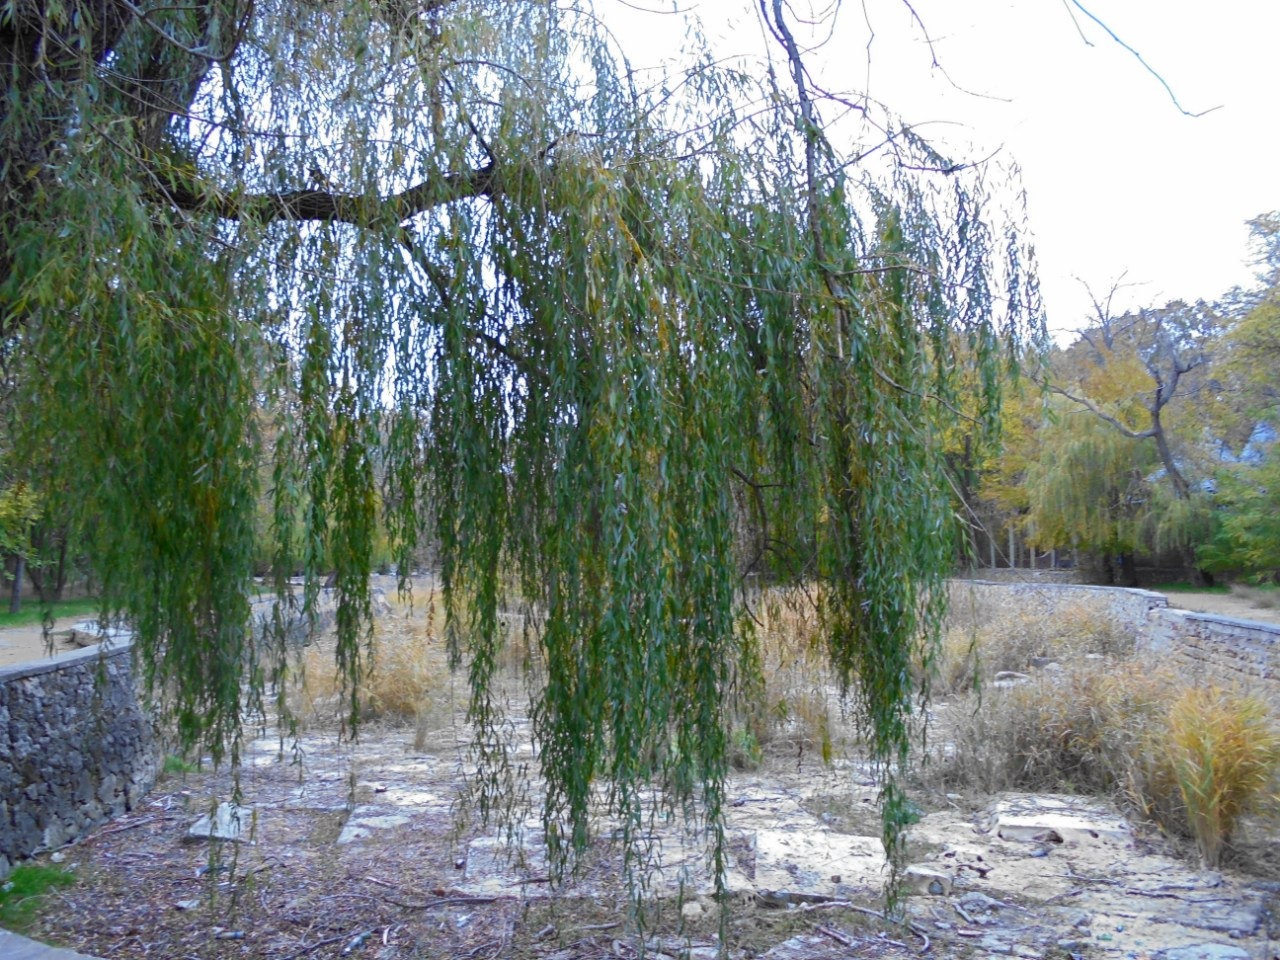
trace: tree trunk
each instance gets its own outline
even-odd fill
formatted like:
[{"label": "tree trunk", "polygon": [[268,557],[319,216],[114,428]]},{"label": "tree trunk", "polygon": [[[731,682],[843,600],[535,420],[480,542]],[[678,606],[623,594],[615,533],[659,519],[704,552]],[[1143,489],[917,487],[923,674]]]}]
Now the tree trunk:
[{"label": "tree trunk", "polygon": [[1136,571],[1136,566],[1134,554],[1130,553],[1119,554],[1118,561],[1120,585],[1127,587],[1139,587]]},{"label": "tree trunk", "polygon": [[25,568],[25,555],[17,552],[14,556],[14,563],[13,576],[10,593],[9,614],[16,614],[21,613],[22,584]]},{"label": "tree trunk", "polygon": [[1189,574],[1191,584],[1198,587],[1212,587],[1215,581],[1211,573],[1198,567],[1195,556],[1195,551],[1193,547],[1189,546],[1183,549],[1183,562]]},{"label": "tree trunk", "polygon": [[53,601],[63,601],[67,577],[67,558],[68,546],[66,536],[60,536],[58,558],[56,566]]}]

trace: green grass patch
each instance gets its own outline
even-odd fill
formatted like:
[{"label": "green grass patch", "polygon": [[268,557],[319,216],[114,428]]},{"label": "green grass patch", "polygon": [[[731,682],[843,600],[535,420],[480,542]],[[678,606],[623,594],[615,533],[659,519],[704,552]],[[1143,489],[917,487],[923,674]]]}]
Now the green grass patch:
[{"label": "green grass patch", "polygon": [[190,761],[181,756],[174,754],[166,754],[161,769],[161,776],[184,776],[191,773],[197,772],[200,768],[198,763]]},{"label": "green grass patch", "polygon": [[19,932],[28,929],[35,915],[41,897],[52,890],[70,886],[77,882],[74,874],[67,868],[34,864],[24,864],[16,867],[5,882],[0,883],[0,927]]},{"label": "green grass patch", "polygon": [[[54,602],[48,609],[54,619],[69,617],[92,618],[98,615],[98,600],[91,598],[81,598]],[[15,615],[7,612],[0,613],[0,628],[23,626],[38,625],[42,622],[45,608],[37,601],[27,601],[20,612]]]}]

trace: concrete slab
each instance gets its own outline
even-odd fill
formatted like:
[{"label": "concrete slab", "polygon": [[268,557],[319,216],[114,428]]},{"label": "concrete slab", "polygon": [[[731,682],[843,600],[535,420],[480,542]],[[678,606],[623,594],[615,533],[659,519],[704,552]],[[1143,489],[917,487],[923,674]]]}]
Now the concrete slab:
[{"label": "concrete slab", "polygon": [[1095,843],[1102,841],[1125,844],[1132,842],[1132,831],[1127,821],[1107,805],[1091,799],[1071,796],[1006,794],[995,806],[995,826],[997,835],[1004,840],[1061,843]]},{"label": "concrete slab", "polygon": [[356,808],[351,814],[336,841],[337,845],[345,845],[373,837],[378,830],[385,832],[407,826],[411,818],[403,813],[392,812],[382,807],[362,806]]},{"label": "concrete slab", "polygon": [[8,931],[0,929],[0,956],[7,960],[98,960],[92,957],[61,948],[49,946]]},{"label": "concrete slab", "polygon": [[252,807],[241,806],[227,802],[220,802],[213,816],[207,814],[202,816],[189,828],[186,838],[189,843],[204,840],[214,840],[238,843],[253,843],[252,832],[256,821],[254,812]]}]

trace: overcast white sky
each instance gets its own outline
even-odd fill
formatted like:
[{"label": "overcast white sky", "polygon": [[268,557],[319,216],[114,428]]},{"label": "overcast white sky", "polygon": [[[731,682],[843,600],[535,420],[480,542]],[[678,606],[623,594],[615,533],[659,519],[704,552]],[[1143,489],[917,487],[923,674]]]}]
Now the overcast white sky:
[{"label": "overcast white sky", "polygon": [[[1143,56],[1190,112],[1219,108],[1197,119],[1181,114],[1160,81],[1067,0],[913,0],[946,73],[932,68],[929,47],[902,0],[842,0],[834,35],[809,61],[833,89],[869,92],[904,118],[952,144],[971,143],[974,157],[999,149],[1022,168],[1050,330],[1078,328],[1090,310],[1084,283],[1101,295],[1123,274],[1129,305],[1161,304],[1170,299],[1213,299],[1253,278],[1245,220],[1280,206],[1280,112],[1277,108],[1276,46],[1280,39],[1280,3],[1269,0],[1094,0],[1084,4]],[[704,0],[680,5],[697,11],[708,33],[743,51],[759,48],[760,29],[747,0]],[[672,18],[647,17],[658,39],[669,53],[676,43]],[[792,0],[792,9],[806,16],[823,16],[826,0]],[[867,20],[876,30],[868,71]],[[633,20],[623,29],[634,42]]]}]

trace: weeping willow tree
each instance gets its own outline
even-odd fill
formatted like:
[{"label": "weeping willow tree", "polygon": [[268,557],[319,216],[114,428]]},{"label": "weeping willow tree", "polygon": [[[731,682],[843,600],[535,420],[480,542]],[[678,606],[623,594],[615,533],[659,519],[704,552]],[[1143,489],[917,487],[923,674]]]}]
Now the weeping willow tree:
[{"label": "weeping willow tree", "polygon": [[1157,522],[1159,497],[1150,479],[1160,466],[1154,445],[1127,437],[1091,412],[1060,401],[1051,408],[1051,419],[1040,428],[1040,458],[1028,467],[1025,482],[1029,510],[1025,520],[1030,541],[1045,549],[1069,545],[1091,554],[1096,573],[1107,582],[1118,581],[1127,586],[1137,586],[1134,553],[1150,544],[1150,533]]},{"label": "weeping willow tree", "polygon": [[[246,627],[259,498],[271,501],[272,558],[282,599],[290,571],[306,571],[305,607],[328,575],[338,594],[337,649],[355,721],[370,637],[370,547],[385,528],[402,565],[427,542],[439,550],[450,644],[471,685],[475,802],[486,817],[506,810],[513,775],[494,678],[503,637],[499,606],[515,597],[529,609],[540,675],[532,720],[547,788],[543,818],[559,863],[583,848],[600,807],[638,836],[655,782],[665,803],[705,819],[719,875],[728,714],[750,645],[745,584],[800,580],[813,588],[829,658],[865,721],[871,753],[889,767],[908,755],[916,657],[937,627],[953,522],[938,440],[962,382],[980,385],[979,420],[992,416],[999,366],[1034,314],[1034,287],[1017,234],[984,222],[982,171],[964,173],[901,130],[849,125],[861,140],[845,153],[833,148],[783,5],[761,6],[776,63],[733,70],[694,44],[687,70],[643,87],[590,9],[574,4],[470,0],[198,0],[176,5],[107,0],[17,0],[0,10],[4,94],[0,312],[16,394],[9,426],[24,474],[91,557],[107,608],[137,623],[137,655],[183,741],[235,762],[245,727],[264,715],[288,665],[281,643],[255,643]],[[886,841],[897,844],[902,797],[886,790]],[[946,347],[960,337],[977,378]],[[872,147],[894,160],[869,168]]]}]

